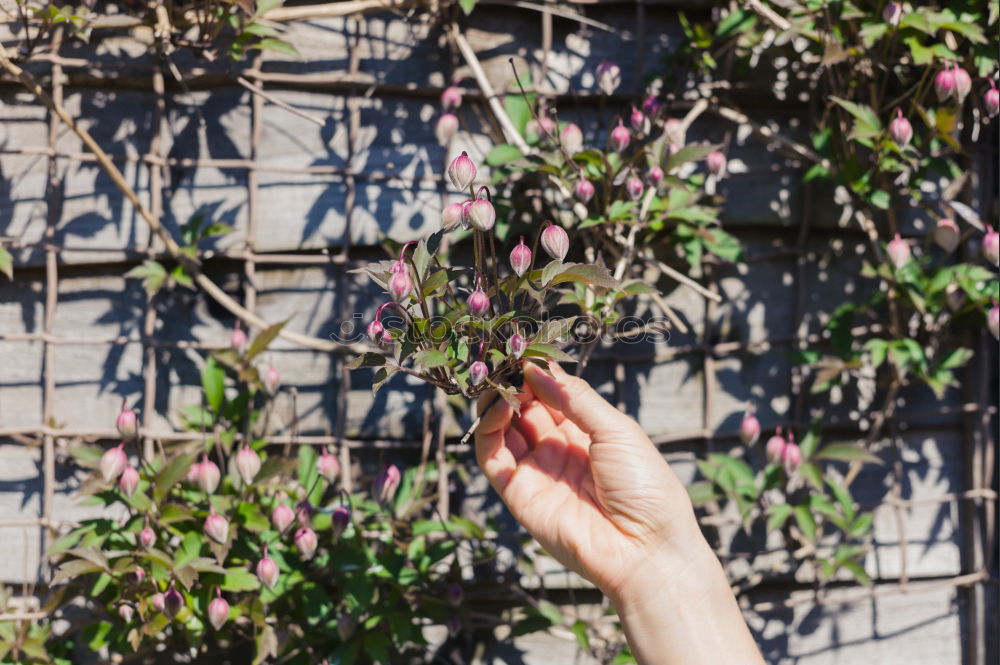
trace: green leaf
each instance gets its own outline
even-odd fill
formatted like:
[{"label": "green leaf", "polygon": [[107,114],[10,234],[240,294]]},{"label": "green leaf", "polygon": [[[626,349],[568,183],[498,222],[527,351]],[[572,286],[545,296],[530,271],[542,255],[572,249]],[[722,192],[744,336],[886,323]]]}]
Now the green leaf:
[{"label": "green leaf", "polygon": [[951,351],[939,364],[939,368],[944,369],[952,369],[963,366],[974,356],[974,352],[970,349],[966,348],[958,348]]},{"label": "green leaf", "polygon": [[711,501],[718,499],[719,495],[715,492],[713,483],[706,481],[697,481],[688,486],[687,489],[692,504],[696,506],[702,505]]},{"label": "green leaf", "polygon": [[167,275],[166,269],[158,262],[151,260],[147,260],[143,263],[124,274],[125,278],[138,278],[143,279],[143,285],[147,292],[150,296],[154,295],[163,285],[166,279]]},{"label": "green leaf", "polygon": [[50,582],[50,586],[56,586],[66,580],[71,580],[82,575],[102,570],[102,567],[94,562],[83,559],[75,559],[61,565]]},{"label": "green leaf", "polygon": [[217,417],[220,412],[224,398],[225,386],[225,370],[210,356],[206,362],[201,374],[202,384],[205,396],[206,402]]},{"label": "green leaf", "polygon": [[345,366],[351,370],[368,367],[380,367],[385,365],[386,359],[383,355],[371,352],[366,352],[356,357]]},{"label": "green leaf", "polygon": [[154,503],[158,504],[162,502],[175,484],[185,477],[190,467],[196,458],[196,453],[186,453],[178,456],[174,458],[156,475],[153,494]]},{"label": "green leaf", "polygon": [[0,245],[0,271],[7,276],[8,280],[13,280],[13,258],[9,251]]},{"label": "green leaf", "polygon": [[854,521],[850,529],[850,536],[855,539],[861,539],[867,536],[871,529],[873,522],[873,513],[867,512],[859,515]]},{"label": "green leaf", "polygon": [[570,629],[576,638],[579,645],[582,649],[589,651],[590,649],[590,644],[589,637],[587,632],[588,624],[581,620],[577,620],[571,625]]},{"label": "green leaf", "polygon": [[539,357],[560,362],[578,362],[574,358],[555,346],[549,344],[540,343],[536,344],[531,344],[524,350],[524,357]]},{"label": "green leaf", "polygon": [[249,361],[253,359],[267,348],[270,344],[280,333],[289,320],[286,320],[270,326],[256,335],[251,343],[247,352],[247,360]]},{"label": "green leaf", "polygon": [[583,284],[589,284],[609,289],[619,288],[619,283],[610,274],[606,267],[596,265],[568,263],[569,264],[561,264],[561,268],[552,276],[548,286],[566,282],[573,282]]},{"label": "green leaf", "polygon": [[471,14],[476,4],[476,0],[459,0],[459,4],[464,13],[467,15]]},{"label": "green leaf", "polygon": [[855,517],[855,509],[853,503],[853,498],[848,488],[841,485],[839,481],[827,477],[826,482],[841,508],[843,514],[848,521],[853,521]]},{"label": "green leaf", "polygon": [[303,59],[295,47],[295,46],[288,42],[280,39],[272,38],[264,38],[250,48],[264,50],[270,50],[298,59]]},{"label": "green leaf", "polygon": [[814,462],[806,462],[801,464],[798,470],[799,475],[803,477],[814,487],[819,490],[821,490],[823,486],[822,474],[818,465]]},{"label": "green leaf", "polygon": [[792,512],[792,506],[789,504],[772,504],[768,509],[768,515],[767,528],[768,532],[780,530]]},{"label": "green leaf", "polygon": [[523,157],[521,151],[514,146],[507,144],[500,144],[493,148],[486,156],[485,161],[489,166],[499,166],[513,162]]},{"label": "green leaf", "polygon": [[861,461],[871,463],[881,463],[880,459],[868,452],[858,445],[846,443],[829,444],[821,449],[816,455],[816,459],[820,459],[842,461]]},{"label": "green leaf", "polygon": [[873,583],[870,577],[861,564],[855,561],[845,561],[840,565],[852,574],[858,582],[865,586],[872,586]]},{"label": "green leaf", "polygon": [[256,575],[245,569],[241,568],[229,568],[225,574],[222,582],[220,586],[223,591],[236,592],[254,591],[260,588],[260,583]]},{"label": "green leaf", "polygon": [[796,505],[793,510],[796,522],[808,541],[812,543],[816,543],[816,532],[817,526],[812,514],[807,506],[803,505]]},{"label": "green leaf", "polygon": [[448,357],[442,352],[436,349],[427,349],[414,354],[413,359],[414,362],[426,368],[431,368],[449,365]]},{"label": "green leaf", "polygon": [[565,622],[563,614],[555,604],[545,600],[540,600],[537,608],[539,613],[547,619],[554,625],[559,625]]},{"label": "green leaf", "polygon": [[855,118],[856,122],[852,131],[851,138],[869,138],[880,134],[882,130],[882,125],[877,115],[870,107],[858,104],[836,96],[831,96],[830,99],[843,108]]},{"label": "green leaf", "polygon": [[531,340],[533,344],[547,343],[564,338],[569,334],[575,324],[578,317],[572,316],[573,317],[548,319],[540,327],[533,339]]},{"label": "green leaf", "polygon": [[665,170],[669,173],[685,163],[703,159],[712,152],[718,149],[719,146],[708,144],[694,144],[685,146],[669,157]]}]

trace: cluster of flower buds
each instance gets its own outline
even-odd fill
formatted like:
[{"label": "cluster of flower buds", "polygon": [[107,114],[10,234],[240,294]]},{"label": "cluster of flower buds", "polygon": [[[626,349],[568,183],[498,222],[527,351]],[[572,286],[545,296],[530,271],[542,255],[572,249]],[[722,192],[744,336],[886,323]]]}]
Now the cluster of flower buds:
[{"label": "cluster of flower buds", "polygon": [[968,72],[954,63],[950,68],[946,67],[936,75],[934,85],[939,102],[944,102],[953,98],[960,106],[971,90],[972,81]]},{"label": "cluster of flower buds", "polygon": [[452,111],[456,110],[461,106],[462,100],[462,91],[457,86],[457,82],[443,90],[440,100],[443,111],[438,120],[435,126],[435,134],[436,138],[440,144],[445,145],[451,140],[458,128],[459,124],[458,118]]},{"label": "cluster of flower buds", "polygon": [[795,474],[802,462],[801,450],[794,440],[794,436],[790,432],[787,440],[783,437],[779,426],[774,435],[767,441],[765,453],[769,463],[782,465],[787,475],[791,476]]}]

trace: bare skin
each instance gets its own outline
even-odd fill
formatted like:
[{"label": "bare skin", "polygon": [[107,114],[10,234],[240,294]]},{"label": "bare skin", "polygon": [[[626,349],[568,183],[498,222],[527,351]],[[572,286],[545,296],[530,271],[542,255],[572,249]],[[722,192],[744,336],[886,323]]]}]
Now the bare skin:
[{"label": "bare skin", "polygon": [[527,362],[520,417],[506,404],[487,396],[480,404],[490,404],[476,432],[477,459],[486,476],[517,519],[551,555],[598,587],[615,605],[634,656],[640,664],[699,665],[755,665],[763,663],[719,563],[701,533],[685,489],[639,425],[606,402],[585,382],[552,365],[553,376]]}]

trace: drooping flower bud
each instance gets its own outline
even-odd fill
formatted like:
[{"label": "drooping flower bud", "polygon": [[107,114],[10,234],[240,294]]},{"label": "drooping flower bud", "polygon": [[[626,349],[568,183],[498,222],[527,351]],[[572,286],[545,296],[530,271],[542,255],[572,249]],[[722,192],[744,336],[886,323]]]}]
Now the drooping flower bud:
[{"label": "drooping flower bud", "polygon": [[393,338],[389,330],[385,330],[382,335],[380,346],[383,348],[388,349],[393,343]]},{"label": "drooping flower bud", "polygon": [[727,160],[723,153],[719,151],[712,151],[706,158],[706,167],[711,174],[720,178],[726,174]]},{"label": "drooping flower bud", "polygon": [[140,531],[139,538],[139,543],[143,548],[148,548],[155,544],[156,540],[156,533],[147,525]]},{"label": "drooping flower bud", "polygon": [[962,104],[967,96],[971,91],[972,83],[970,75],[967,71],[956,64],[953,68],[953,75],[955,84],[954,93],[954,97],[959,104]]},{"label": "drooping flower bud", "polygon": [[987,230],[982,239],[982,254],[987,261],[996,267],[1000,267],[1000,234],[991,227],[987,225]]},{"label": "drooping flower bud", "polygon": [[630,124],[633,130],[637,133],[648,133],[650,126],[649,120],[642,111],[639,110],[633,105],[630,115]]},{"label": "drooping flower bud", "polygon": [[572,156],[580,152],[583,146],[583,135],[581,130],[575,123],[568,123],[563,129],[560,134],[560,141],[562,146],[568,154]]},{"label": "drooping flower bud", "polygon": [[379,320],[373,320],[368,325],[366,329],[366,334],[373,343],[380,344],[382,339],[382,335],[384,331],[384,326]]},{"label": "drooping flower bud", "polygon": [[343,533],[350,522],[351,517],[349,509],[344,506],[339,506],[333,511],[332,518],[332,527],[335,537],[340,537]]},{"label": "drooping flower bud", "polygon": [[523,276],[527,271],[531,265],[532,257],[531,251],[524,242],[524,237],[521,235],[519,244],[511,251],[510,258],[510,263],[513,271],[519,277]]},{"label": "drooping flower bud", "polygon": [[481,361],[475,361],[470,365],[469,374],[469,382],[471,386],[476,386],[484,380],[489,375],[489,369],[485,362]]},{"label": "drooping flower bud", "polygon": [[996,339],[1000,340],[1000,306],[999,308],[995,301],[993,306],[988,313],[987,318],[987,325],[990,332]]},{"label": "drooping flower bud", "polygon": [[955,78],[952,70],[945,68],[936,75],[934,85],[936,94],[939,102],[943,102],[953,95],[955,90]]},{"label": "drooping flower bud", "polygon": [[457,108],[462,104],[462,90],[456,86],[453,85],[443,89],[440,100],[442,106],[446,111]]},{"label": "drooping flower bud", "polygon": [[103,478],[106,483],[111,483],[122,474],[128,463],[127,456],[124,450],[124,441],[116,447],[108,450],[102,455],[99,466]]},{"label": "drooping flower bud", "polygon": [[395,465],[391,464],[383,469],[375,478],[372,491],[374,497],[379,504],[386,505],[393,498],[395,494],[401,479],[401,474],[399,469]]},{"label": "drooping flower bud", "polygon": [[450,232],[459,226],[463,221],[463,202],[456,202],[450,204],[445,207],[442,213],[441,228],[446,232]]},{"label": "drooping flower bud", "polygon": [[133,466],[126,466],[119,479],[119,488],[126,497],[132,497],[135,492],[140,479],[138,471]]},{"label": "drooping flower bud", "polygon": [[740,425],[740,437],[743,444],[749,446],[754,445],[759,438],[761,431],[761,426],[753,411],[753,407],[749,406],[746,411]]},{"label": "drooping flower bud", "polygon": [[393,274],[389,280],[388,285],[388,290],[394,301],[402,303],[409,295],[413,288],[413,282],[408,269],[404,269]]},{"label": "drooping flower bud", "polygon": [[646,176],[649,183],[654,187],[655,187],[661,182],[664,177],[664,171],[657,165],[653,165],[647,172]]},{"label": "drooping flower bud", "polygon": [[294,540],[302,559],[309,560],[314,556],[316,551],[318,542],[316,534],[311,528],[303,527],[296,531]]},{"label": "drooping flower bud", "polygon": [[476,317],[482,317],[489,311],[490,303],[489,298],[482,289],[481,284],[481,279],[477,277],[477,284],[476,288],[467,300],[467,305],[471,314]]},{"label": "drooping flower bud", "polygon": [[780,426],[776,431],[775,435],[769,438],[766,444],[766,457],[771,464],[776,464],[781,462],[782,453],[786,444],[785,440],[781,434]]},{"label": "drooping flower bud", "polygon": [[155,593],[150,599],[150,603],[153,608],[158,611],[163,612],[165,611],[165,598],[163,593]]},{"label": "drooping flower bud", "polygon": [[296,518],[301,528],[302,527],[311,527],[312,523],[312,518],[315,510],[312,504],[307,500],[302,500],[296,505],[295,510]]},{"label": "drooping flower bud", "polygon": [[269,366],[266,371],[262,380],[265,390],[270,395],[276,395],[281,384],[281,379],[279,371],[274,366]]},{"label": "drooping flower bud", "polygon": [[327,481],[332,482],[338,477],[340,470],[340,464],[336,456],[335,456],[325,449],[317,461],[317,470],[320,475],[324,477]]},{"label": "drooping flower bud", "polygon": [[448,175],[450,180],[454,187],[460,191],[466,191],[474,180],[476,176],[476,166],[464,150],[460,155],[453,160],[448,168]]},{"label": "drooping flower bud", "polygon": [[541,235],[540,242],[543,248],[552,258],[561,262],[565,259],[569,249],[569,240],[568,235],[565,230],[549,221],[546,221],[547,226]]},{"label": "drooping flower bud", "polygon": [[464,595],[461,585],[454,583],[447,584],[445,591],[445,599],[448,604],[454,607],[460,606]]},{"label": "drooping flower bud", "polygon": [[605,95],[612,95],[621,83],[621,71],[618,65],[608,60],[604,60],[598,66],[596,70],[596,78],[599,87]]},{"label": "drooping flower bud", "polygon": [[216,598],[209,603],[207,613],[209,621],[215,630],[220,630],[227,621],[229,617],[230,608],[228,603],[221,595],[221,590],[216,586]]},{"label": "drooping flower bud", "polygon": [[514,333],[508,340],[507,347],[508,353],[516,358],[520,359],[527,347],[527,343],[523,335],[519,333]]},{"label": "drooping flower bud", "polygon": [[278,580],[280,572],[278,567],[274,560],[268,556],[268,552],[267,545],[264,545],[263,556],[258,562],[256,566],[256,574],[261,583],[269,589],[273,588]]},{"label": "drooping flower bud", "polygon": [[131,440],[135,439],[138,433],[138,423],[136,411],[126,408],[123,403],[123,407],[116,419],[116,427],[123,440]]},{"label": "drooping flower bud", "polygon": [[130,582],[137,586],[141,584],[146,577],[146,573],[144,569],[137,565],[130,575]]},{"label": "drooping flower bud", "polygon": [[612,147],[618,152],[624,151],[630,143],[631,135],[628,129],[624,125],[621,119],[619,117],[618,125],[611,131],[610,140]]},{"label": "drooping flower bud", "polygon": [[236,467],[239,474],[245,485],[249,486],[260,470],[262,463],[258,453],[253,450],[245,443],[236,456]]},{"label": "drooping flower bud", "polygon": [[242,329],[240,321],[237,321],[234,326],[230,340],[230,347],[237,352],[242,354],[248,348],[248,338],[246,334]]},{"label": "drooping flower bud", "polygon": [[130,623],[134,615],[134,609],[131,605],[126,603],[121,603],[118,608],[118,613],[122,620],[126,623]]},{"label": "drooping flower bud", "polygon": [[900,234],[896,233],[894,239],[889,242],[887,246],[887,254],[892,265],[897,269],[899,269],[908,263],[911,259],[911,251],[908,243],[900,238]]},{"label": "drooping flower bud", "polygon": [[295,518],[294,513],[290,507],[283,503],[278,503],[272,510],[271,518],[272,524],[276,530],[280,533],[285,531]]},{"label": "drooping flower bud", "polygon": [[468,216],[470,225],[477,231],[486,232],[493,228],[496,220],[496,212],[491,202],[485,198],[481,198],[474,201],[469,209]]},{"label": "drooping flower bud", "polygon": [[903,117],[901,109],[897,109],[897,116],[890,124],[889,130],[891,138],[901,147],[907,146],[912,138],[913,132],[911,124],[907,119]]},{"label": "drooping flower bud", "polygon": [[626,182],[626,191],[630,199],[636,201],[642,197],[644,190],[644,186],[642,180],[634,175],[632,175]]},{"label": "drooping flower bud", "polygon": [[222,545],[227,542],[229,534],[229,525],[228,521],[224,516],[216,514],[212,508],[209,516],[205,519],[203,530],[206,535]]},{"label": "drooping flower bud", "polygon": [[337,632],[342,642],[346,642],[353,634],[357,626],[357,620],[351,615],[347,613],[343,613],[338,617],[337,624]]},{"label": "drooping flower bud", "polygon": [[883,17],[886,23],[894,27],[898,26],[902,17],[903,12],[903,8],[901,3],[891,0],[886,5],[883,11]]},{"label": "drooping flower bud", "polygon": [[787,442],[782,452],[781,461],[787,475],[791,476],[795,474],[802,462],[802,457],[800,448],[792,439]]},{"label": "drooping flower bud", "polygon": [[595,193],[595,187],[590,181],[584,178],[580,178],[574,188],[574,193],[580,201],[586,204],[591,200]]},{"label": "drooping flower bud", "polygon": [[983,100],[983,105],[986,112],[989,117],[996,117],[1000,111],[1000,91],[995,86],[994,80],[990,79],[991,88],[984,93]]},{"label": "drooping flower bud", "polygon": [[196,477],[198,486],[204,493],[210,494],[216,491],[221,479],[221,472],[219,468],[215,463],[208,459],[207,454],[203,454]]},{"label": "drooping flower bud", "polygon": [[643,101],[642,108],[643,112],[650,117],[654,117],[659,114],[663,106],[662,102],[652,95],[650,95]]},{"label": "drooping flower bud", "polygon": [[454,135],[458,128],[459,124],[458,118],[452,113],[444,113],[439,118],[435,126],[435,136],[438,142],[442,145],[446,145]]},{"label": "drooping flower bud", "polygon": [[184,604],[184,596],[172,586],[163,594],[163,613],[172,619],[177,616]]},{"label": "drooping flower bud", "polygon": [[937,221],[933,234],[934,242],[948,253],[954,251],[958,244],[960,239],[960,230],[956,223],[950,218],[942,218]]}]

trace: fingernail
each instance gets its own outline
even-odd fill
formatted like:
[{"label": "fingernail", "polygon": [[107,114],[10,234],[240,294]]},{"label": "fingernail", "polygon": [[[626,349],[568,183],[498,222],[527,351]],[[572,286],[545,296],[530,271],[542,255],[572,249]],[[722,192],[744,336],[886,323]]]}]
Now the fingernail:
[{"label": "fingernail", "polygon": [[563,410],[562,390],[557,381],[551,376],[539,368],[532,370],[530,380],[534,394],[544,402],[553,407]]}]

